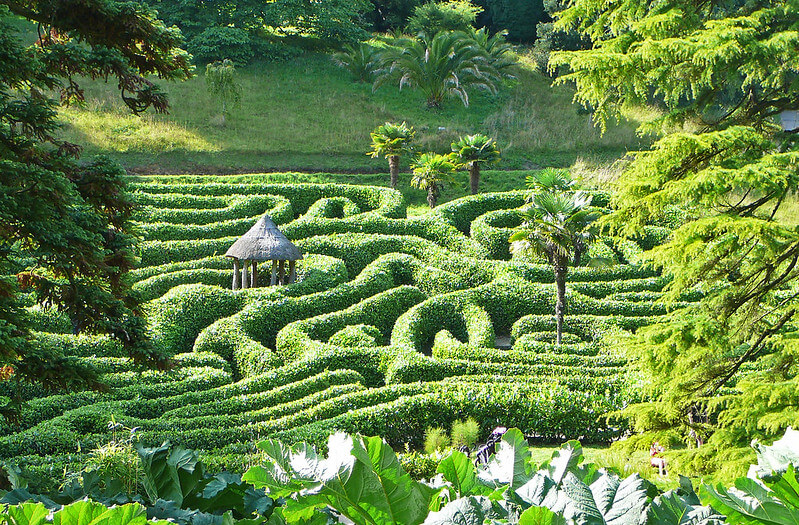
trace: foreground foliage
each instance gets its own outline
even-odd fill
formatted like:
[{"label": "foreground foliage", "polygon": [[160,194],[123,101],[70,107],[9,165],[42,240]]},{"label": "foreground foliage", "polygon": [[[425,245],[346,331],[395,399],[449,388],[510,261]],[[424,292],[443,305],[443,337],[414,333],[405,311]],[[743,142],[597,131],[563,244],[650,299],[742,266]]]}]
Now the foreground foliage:
[{"label": "foreground foliage", "polygon": [[[525,437],[515,428],[506,433],[488,462],[477,467],[464,453],[453,451],[439,463],[437,477],[424,483],[410,478],[389,446],[381,438],[334,434],[329,437],[326,458],[306,443],[289,446],[270,439],[259,444],[265,464],[248,469],[241,485],[227,473],[204,479],[188,451],[163,447],[146,452],[148,481],[155,475],[166,499],[146,511],[138,504],[107,508],[102,504],[84,500],[62,506],[46,499],[38,503],[14,504],[29,498],[44,499],[16,491],[5,495],[0,516],[14,525],[41,525],[50,521],[60,525],[144,523],[146,519],[165,518],[182,523],[231,524],[244,513],[253,517],[239,524],[323,524],[340,522],[339,517],[357,525],[485,524],[552,525],[633,523],[655,525],[721,525],[727,523],[762,525],[796,523],[799,518],[799,494],[796,470],[799,459],[799,433],[790,431],[771,447],[758,446],[758,465],[752,466],[750,477],[737,479],[734,488],[704,485],[698,496],[688,478],[681,478],[679,488],[663,492],[636,474],[625,478],[582,460],[582,447],[575,440],[565,444],[540,466],[532,462]],[[175,510],[186,504],[186,495],[196,498],[188,504],[202,504],[222,514],[181,513]],[[269,497],[246,484],[265,489]],[[164,456],[179,455],[164,463]],[[150,464],[161,461],[157,469]]]}]

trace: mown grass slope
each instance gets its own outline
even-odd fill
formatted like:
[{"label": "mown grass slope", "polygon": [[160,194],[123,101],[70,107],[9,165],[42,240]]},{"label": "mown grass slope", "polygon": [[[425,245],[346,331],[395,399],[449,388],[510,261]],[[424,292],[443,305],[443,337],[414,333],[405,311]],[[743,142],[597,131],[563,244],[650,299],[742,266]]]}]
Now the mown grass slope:
[{"label": "mown grass slope", "polygon": [[119,160],[134,173],[220,173],[282,170],[356,172],[385,171],[385,160],[366,157],[371,129],[388,120],[407,121],[418,129],[419,148],[447,152],[450,143],[462,134],[481,132],[497,137],[504,154],[500,169],[571,165],[577,158],[592,161],[613,159],[643,145],[629,122],[610,128],[603,137],[593,125],[590,116],[571,103],[572,91],[566,87],[553,88],[549,79],[535,71],[532,62],[522,57],[518,78],[502,88],[497,96],[474,93],[469,109],[452,99],[442,110],[427,110],[421,94],[389,85],[373,92],[371,85],[352,81],[347,72],[335,66],[327,54],[308,54],[293,60],[255,65],[240,70],[239,77],[244,90],[240,108],[233,111],[225,126],[221,124],[219,105],[208,94],[201,69],[193,80],[178,84],[164,84],[173,105],[170,115],[131,115],[119,97],[116,86],[85,79],[86,104],[62,110],[65,139],[84,145],[88,154],[105,153]]}]

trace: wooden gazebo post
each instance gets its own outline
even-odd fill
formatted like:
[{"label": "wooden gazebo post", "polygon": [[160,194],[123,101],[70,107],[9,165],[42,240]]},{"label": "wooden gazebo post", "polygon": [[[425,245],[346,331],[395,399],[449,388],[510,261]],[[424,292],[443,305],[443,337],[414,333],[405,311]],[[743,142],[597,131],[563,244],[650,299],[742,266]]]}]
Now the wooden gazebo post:
[{"label": "wooden gazebo post", "polygon": [[237,258],[233,258],[233,268],[234,266],[233,276],[232,289],[235,290],[239,289],[241,285],[240,282],[240,274],[239,261]]}]

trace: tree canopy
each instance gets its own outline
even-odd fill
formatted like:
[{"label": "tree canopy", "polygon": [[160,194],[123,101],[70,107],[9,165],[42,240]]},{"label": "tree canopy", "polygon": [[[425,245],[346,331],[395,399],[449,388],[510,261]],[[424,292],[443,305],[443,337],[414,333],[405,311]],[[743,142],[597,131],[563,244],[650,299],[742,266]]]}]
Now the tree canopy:
[{"label": "tree canopy", "polygon": [[[190,56],[180,49],[182,38],[178,30],[166,27],[149,8],[135,1],[89,0],[81,3],[0,1],[0,363],[6,376],[18,381],[34,380],[52,388],[99,387],[89,371],[35,337],[25,305],[37,304],[59,310],[68,316],[74,332],[107,333],[120,340],[134,360],[166,363],[148,341],[136,298],[127,283],[126,272],[135,264],[134,239],[128,227],[134,204],[122,178],[125,170],[105,157],[80,162],[81,147],[58,139],[57,106],[84,99],[78,78],[114,78],[128,107],[137,114],[150,108],[163,113],[169,108],[165,94],[148,77],[154,75],[166,80],[186,79],[191,75]],[[37,23],[40,38],[32,45],[24,45],[18,30],[21,24]]]},{"label": "tree canopy", "polygon": [[[593,109],[595,121],[604,129],[608,119],[619,117],[628,108],[647,104],[656,106],[660,115],[639,128],[661,136],[650,150],[637,153],[627,163],[612,204],[618,209],[604,221],[606,227],[627,235],[637,235],[646,224],[669,224],[672,217],[682,217],[667,242],[650,253],[651,262],[673,276],[670,292],[673,298],[693,288],[705,294],[697,306],[680,311],[667,321],[638,332],[631,349],[645,372],[651,401],[628,409],[639,431],[679,426],[699,439],[719,426],[737,429],[734,438],[740,442],[796,424],[796,394],[788,404],[763,402],[761,389],[767,382],[788,385],[788,390],[797,391],[797,283],[799,279],[799,229],[795,215],[785,211],[786,203],[795,203],[799,186],[799,152],[796,147],[796,130],[781,130],[778,117],[782,111],[799,107],[799,1],[706,2],[578,0],[558,17],[557,28],[578,30],[594,42],[591,50],[552,53],[550,67],[566,70],[557,81],[577,85],[576,101]],[[737,390],[728,390],[746,368],[748,379],[737,383]]]}]

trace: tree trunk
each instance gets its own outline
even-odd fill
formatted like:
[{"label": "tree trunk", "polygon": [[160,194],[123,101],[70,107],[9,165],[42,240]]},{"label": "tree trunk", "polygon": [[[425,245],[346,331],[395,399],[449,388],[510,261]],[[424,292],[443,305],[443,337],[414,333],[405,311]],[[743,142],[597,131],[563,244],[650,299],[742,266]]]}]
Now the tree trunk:
[{"label": "tree trunk", "polygon": [[567,266],[559,264],[554,267],[555,280],[557,296],[556,300],[555,311],[557,328],[556,337],[556,344],[560,346],[562,339],[563,326],[566,307],[566,280]]},{"label": "tree trunk", "polygon": [[477,194],[479,190],[480,172],[480,165],[476,162],[470,163],[468,168],[470,183],[471,194]]},{"label": "tree trunk", "polygon": [[431,185],[428,189],[427,201],[431,209],[435,207],[437,200],[437,188],[435,185]]},{"label": "tree trunk", "polygon": [[396,188],[398,182],[399,168],[399,161],[400,157],[397,155],[392,155],[388,157],[390,172],[390,182],[391,188]]}]

